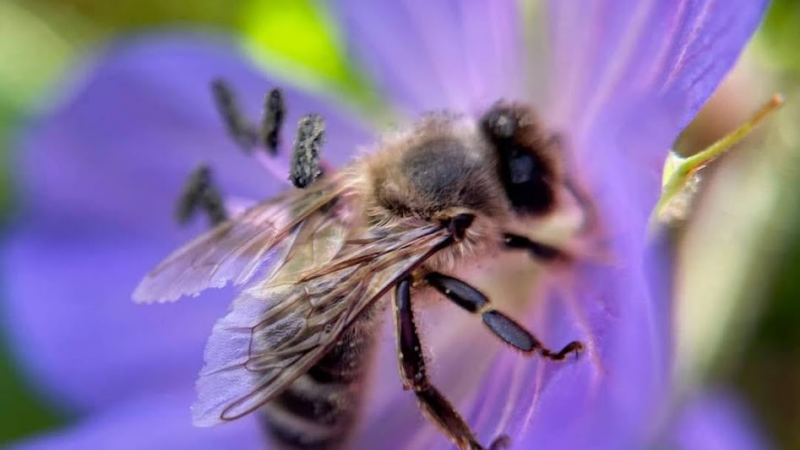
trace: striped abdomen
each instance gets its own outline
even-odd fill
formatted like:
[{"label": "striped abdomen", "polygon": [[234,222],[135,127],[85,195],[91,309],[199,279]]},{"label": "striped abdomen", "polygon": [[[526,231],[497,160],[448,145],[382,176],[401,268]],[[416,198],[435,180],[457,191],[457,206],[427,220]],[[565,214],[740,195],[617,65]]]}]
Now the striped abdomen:
[{"label": "striped abdomen", "polygon": [[375,337],[373,332],[376,325],[375,315],[370,312],[365,314],[343,334],[338,343],[304,375],[299,378],[273,400],[261,409],[265,419],[264,424],[276,447],[283,450],[337,450],[346,445],[356,424],[360,407],[364,381],[369,366]]}]

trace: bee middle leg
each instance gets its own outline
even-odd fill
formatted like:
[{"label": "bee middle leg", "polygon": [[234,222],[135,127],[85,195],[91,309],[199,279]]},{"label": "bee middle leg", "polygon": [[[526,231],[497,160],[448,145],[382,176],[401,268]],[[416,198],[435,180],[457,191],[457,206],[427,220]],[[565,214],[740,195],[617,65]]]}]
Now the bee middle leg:
[{"label": "bee middle leg", "polygon": [[[465,421],[448,400],[428,379],[421,345],[415,322],[411,305],[411,279],[403,279],[396,287],[394,303],[398,354],[401,378],[405,389],[414,391],[423,414],[437,425],[458,448],[464,450],[486,450],[478,441],[474,433]],[[507,437],[502,436],[494,440],[487,450],[497,450],[507,446],[509,441]]]},{"label": "bee middle leg", "polygon": [[572,341],[558,351],[553,351],[547,348],[530,332],[521,325],[500,311],[493,309],[489,300],[483,293],[470,285],[458,279],[436,272],[432,272],[425,275],[425,281],[450,300],[467,311],[474,314],[480,314],[485,325],[497,336],[506,343],[526,353],[537,352],[543,357],[553,360],[564,360],[569,354],[581,352],[583,345],[580,341]]}]

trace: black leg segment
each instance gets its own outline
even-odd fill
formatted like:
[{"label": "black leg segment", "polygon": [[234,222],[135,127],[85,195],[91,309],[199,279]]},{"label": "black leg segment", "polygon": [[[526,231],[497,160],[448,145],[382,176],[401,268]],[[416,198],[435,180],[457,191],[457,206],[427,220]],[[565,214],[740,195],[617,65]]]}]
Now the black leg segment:
[{"label": "black leg segment", "polygon": [[492,308],[489,299],[477,289],[459,279],[435,272],[425,275],[426,282],[453,302],[467,311],[474,314],[480,314],[485,325],[497,336],[506,343],[524,352],[538,352],[544,357],[554,360],[563,360],[569,353],[577,353],[584,348],[579,341],[574,341],[568,344],[558,352],[554,352],[544,347],[538,339],[521,325],[501,312]]},{"label": "black leg segment", "polygon": [[395,300],[396,314],[395,313],[398,352],[400,365],[401,377],[404,385],[404,389],[409,390],[413,389],[416,381],[425,379],[425,365],[421,345],[413,317],[410,295],[411,281],[407,278],[397,284]]},{"label": "black leg segment", "polygon": [[434,272],[426,275],[425,280],[432,286],[459,306],[471,313],[477,313],[489,304],[488,298],[478,290],[458,279],[441,274],[441,273]]},{"label": "black leg segment", "polygon": [[202,165],[190,174],[183,192],[178,202],[176,212],[176,216],[179,223],[183,224],[193,217],[197,210],[202,210],[207,216],[211,225],[216,225],[227,220],[227,215],[220,192],[214,184],[212,179],[210,167]]},{"label": "black leg segment", "polygon": [[[398,354],[401,378],[405,389],[414,391],[420,408],[425,416],[432,421],[462,450],[484,450],[467,424],[442,393],[432,385],[427,377],[422,349],[414,319],[411,301],[411,283],[410,279],[404,279],[396,285],[394,304]],[[489,448],[494,449],[500,448],[494,442]]]}]

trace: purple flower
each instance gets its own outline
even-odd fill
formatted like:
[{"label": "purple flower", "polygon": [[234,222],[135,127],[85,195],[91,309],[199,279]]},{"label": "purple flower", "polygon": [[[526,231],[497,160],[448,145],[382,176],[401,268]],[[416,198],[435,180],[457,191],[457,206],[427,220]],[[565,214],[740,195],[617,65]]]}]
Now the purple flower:
[{"label": "purple flower", "polygon": [[711,391],[692,399],[684,405],[671,430],[671,437],[668,441],[671,447],[680,450],[761,450],[772,448],[753,425],[752,419],[743,405],[727,392],[718,390]]},{"label": "purple flower", "polygon": [[[645,253],[646,220],[659,192],[659,166],[671,143],[719,83],[760,20],[767,1],[744,0],[550,1],[535,27],[516,2],[492,0],[463,2],[458,0],[385,2],[340,0],[333,4],[355,61],[364,68],[403,123],[429,110],[447,109],[475,115],[500,98],[535,102],[547,124],[562,133],[572,150],[570,166],[592,195],[613,262],[579,264],[537,305],[525,323],[552,347],[578,338],[589,347],[579,360],[557,363],[523,357],[486,339],[475,319],[448,308],[432,312],[424,337],[433,351],[434,379],[453,398],[484,444],[500,434],[511,434],[516,448],[635,448],[650,434],[651,421],[667,391],[670,360],[669,305],[664,292],[648,290],[642,267],[663,269],[658,252]],[[290,125],[306,112],[320,113],[327,121],[326,159],[341,167],[359,147],[374,142],[377,130],[366,118],[335,102],[305,94],[284,81],[270,80],[248,63],[231,42],[211,35],[148,36],[114,45],[89,62],[64,86],[58,101],[20,136],[17,171],[23,207],[5,249],[5,274],[10,290],[3,315],[18,356],[35,383],[81,418],[73,428],[23,444],[18,448],[265,448],[255,417],[211,429],[192,429],[189,409],[205,343],[215,320],[223,316],[233,292],[228,288],[170,305],[139,307],[128,300],[139,278],[163,256],[198,233],[202,224],[183,230],[172,222],[174,203],[188,173],[201,162],[210,163],[225,193],[259,200],[276,194],[286,184],[230,142],[209,96],[209,81],[221,76],[235,86],[247,112],[257,118],[264,92],[277,84],[286,90]],[[383,351],[377,362],[373,386],[355,448],[408,449],[444,447],[445,440],[419,413],[410,393],[402,391],[393,351]]]}]

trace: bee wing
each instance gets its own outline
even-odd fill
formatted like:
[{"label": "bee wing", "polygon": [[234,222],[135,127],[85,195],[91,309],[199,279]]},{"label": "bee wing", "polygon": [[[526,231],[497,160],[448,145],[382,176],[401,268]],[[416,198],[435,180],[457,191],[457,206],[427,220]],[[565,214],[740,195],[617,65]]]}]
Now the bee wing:
[{"label": "bee wing", "polygon": [[232,280],[235,285],[243,284],[258,274],[268,277],[280,266],[300,233],[308,233],[330,221],[338,219],[329,214],[323,213],[322,209],[336,200],[348,188],[345,184],[332,177],[327,180],[320,180],[311,188],[304,190],[293,190],[272,200],[256,205],[238,217],[224,223],[202,235],[166,258],[140,282],[133,294],[134,301],[142,303],[173,301],[183,296],[195,296],[207,288],[221,288]]},{"label": "bee wing", "polygon": [[207,426],[238,418],[255,410],[273,398],[296,379],[308,371],[338,340],[340,336],[362,312],[392,289],[394,285],[451,241],[449,233],[440,227],[431,226],[377,239],[351,240],[329,264],[298,272],[281,269],[272,281],[253,283],[245,288],[233,303],[230,313],[217,322],[206,347],[205,364],[198,381],[198,400],[192,408],[195,426]]}]

